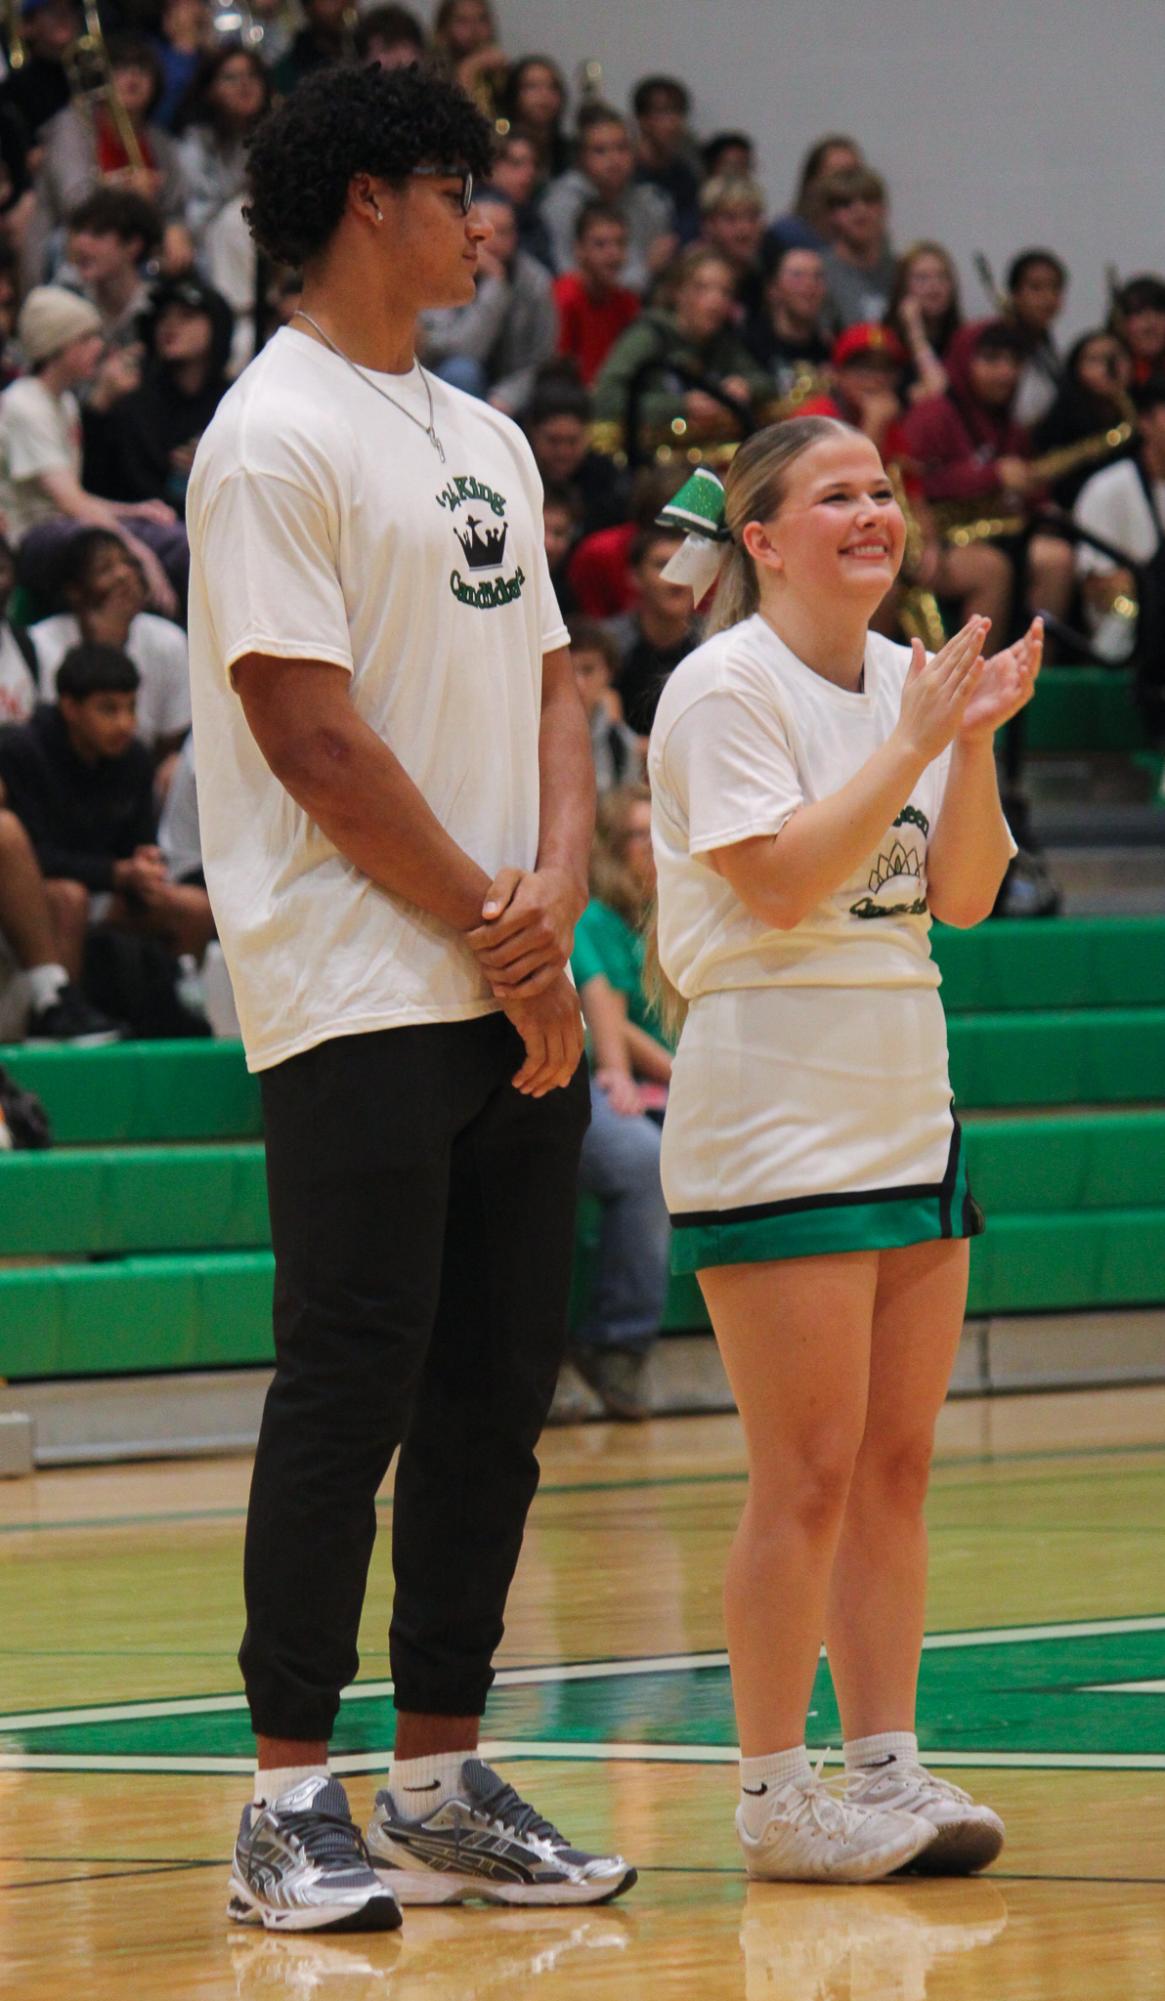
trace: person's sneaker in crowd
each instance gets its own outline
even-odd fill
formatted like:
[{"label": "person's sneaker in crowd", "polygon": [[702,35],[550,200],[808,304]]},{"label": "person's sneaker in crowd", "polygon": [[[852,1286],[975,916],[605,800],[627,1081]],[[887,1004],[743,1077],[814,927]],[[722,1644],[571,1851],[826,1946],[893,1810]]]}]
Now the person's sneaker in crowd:
[{"label": "person's sneaker in crowd", "polygon": [[936,1829],[935,1840],[906,1866],[913,1873],[960,1875],[973,1873],[994,1861],[1004,1845],[1005,1825],[992,1809],[975,1802],[966,1791],[929,1772],[922,1764],[896,1760],[891,1764],[850,1772],[845,1796],[849,1802],[913,1814],[926,1820]]},{"label": "person's sneaker in crowd", "polygon": [[868,1882],[885,1878],[914,1860],[936,1838],[934,1824],[918,1815],[862,1804],[834,1791],[819,1778],[819,1769],[811,1778],[770,1786],[766,1817],[755,1835],[750,1832],[740,1807],[735,1819],[748,1875],[754,1879],[805,1882]]},{"label": "person's sneaker in crowd", "polygon": [[399,1904],[371,1865],[366,1843],[351,1818],[346,1794],[338,1779],[318,1777],[306,1779],[267,1805],[248,1804],[243,1811],[234,1857],[227,1911],[230,1919],[276,1931],[378,1932],[394,1929],[402,1923]]},{"label": "person's sneaker in crowd", "polygon": [[646,1394],[647,1357],[642,1351],[604,1345],[576,1345],[571,1348],[570,1357],[582,1378],[599,1398],[605,1412],[617,1421],[640,1422],[652,1415]]},{"label": "person's sneaker in crowd", "polygon": [[380,1875],[403,1905],[460,1903],[474,1898],[507,1905],[565,1905],[606,1903],[629,1889],[636,1882],[636,1871],[619,1855],[593,1854],[577,1849],[495,1772],[475,1756],[462,1763],[459,1793],[423,1818],[407,1819],[389,1789],[378,1791],[367,1837],[368,1847]]},{"label": "person's sneaker in crowd", "polygon": [[66,1044],[84,1048],[103,1046],[124,1039],[125,1028],[91,1005],[75,984],[69,982],[59,988],[53,999],[45,1006],[30,1010],[27,1019],[25,1037],[26,1044],[33,1047]]}]

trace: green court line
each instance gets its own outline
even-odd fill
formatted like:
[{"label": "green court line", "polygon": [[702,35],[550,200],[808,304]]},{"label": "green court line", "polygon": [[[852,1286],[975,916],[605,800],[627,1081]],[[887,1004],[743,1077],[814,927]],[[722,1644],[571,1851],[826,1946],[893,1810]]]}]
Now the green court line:
[{"label": "green court line", "polygon": [[[161,1525],[186,1522],[246,1520],[246,1508],[222,1508],[58,1521],[0,1524],[0,1535],[79,1532],[114,1528]],[[933,1461],[933,1472],[965,1467],[987,1467],[1038,1462],[1125,1457],[1165,1458],[1165,1445],[1150,1443],[1104,1447],[1062,1448],[1000,1454],[957,1455]],[[616,1480],[541,1485],[534,1500],[578,1494],[662,1489],[745,1483],[748,1474],[741,1472],[639,1477]],[[980,1484],[976,1482],[948,1482],[940,1491],[954,1492]],[[391,1496],[376,1501],[378,1511],[389,1511],[393,1505]],[[1018,1477],[1007,1485],[1031,1485]],[[1064,1479],[1087,1477],[1067,1474]]]}]

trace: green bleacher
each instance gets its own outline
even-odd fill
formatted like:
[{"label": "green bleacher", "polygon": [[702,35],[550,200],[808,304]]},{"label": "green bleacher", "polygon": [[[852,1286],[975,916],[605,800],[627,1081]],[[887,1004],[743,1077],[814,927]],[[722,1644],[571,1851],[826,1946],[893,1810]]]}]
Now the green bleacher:
[{"label": "green bleacher", "polygon": [[[262,1364],[269,1361],[271,1270],[257,1088],[235,1043],[131,1044],[97,1051],[0,1049],[0,1061],[46,1101],[58,1144],[51,1151],[0,1156],[0,1378],[23,1379]],[[1165,1303],[1165,918],[1081,918],[1033,924],[997,922],[968,933],[935,930],[950,1026],[952,1076],[964,1118],[972,1179],[991,1226],[973,1247],[970,1311],[976,1315]],[[674,1282],[664,1325],[671,1329],[706,1324],[693,1280]],[[580,1215],[576,1306],[587,1284],[598,1212],[585,1202]]]}]

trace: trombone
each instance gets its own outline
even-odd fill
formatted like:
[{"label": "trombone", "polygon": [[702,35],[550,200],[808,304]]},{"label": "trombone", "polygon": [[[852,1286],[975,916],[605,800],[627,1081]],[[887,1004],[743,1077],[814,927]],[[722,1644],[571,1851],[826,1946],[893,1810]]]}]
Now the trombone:
[{"label": "trombone", "polygon": [[[102,107],[111,118],[131,170],[142,172],[146,165],[137,131],[118,94],[95,0],[83,0],[83,32],[66,51],[64,61],[72,95],[91,124],[96,107]],[[10,0],[10,15],[15,12],[16,0]]]}]

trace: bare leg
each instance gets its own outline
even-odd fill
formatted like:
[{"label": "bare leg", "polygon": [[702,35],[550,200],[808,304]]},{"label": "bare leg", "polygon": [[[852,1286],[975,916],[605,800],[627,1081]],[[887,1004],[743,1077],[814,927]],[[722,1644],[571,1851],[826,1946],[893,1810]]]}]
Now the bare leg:
[{"label": "bare leg", "polygon": [[20,966],[25,969],[58,962],[57,938],[49,892],[28,836],[21,821],[10,811],[0,810],[0,929],[10,943]]},{"label": "bare leg", "polygon": [[397,1713],[394,1756],[398,1760],[432,1756],[450,1752],[463,1751],[468,1755],[477,1749],[481,1719],[476,1716],[459,1717],[402,1711]]},{"label": "bare leg", "polygon": [[82,970],[89,909],[89,892],[83,884],[67,879],[50,879],[45,886],[51,908],[56,938],[56,949],[53,955],[65,968],[71,980],[79,980]]},{"label": "bare leg", "polygon": [[967,1241],[926,1243],[880,1253],[874,1317],[866,1427],[852,1480],[830,1585],[827,1630],[829,1660],[847,1740],[889,1731],[912,1731],[924,1619],[927,1566],[927,1538],[923,1513],[937,1416],[944,1399],[963,1323],[969,1263]]},{"label": "bare leg", "polygon": [[260,1736],[257,1740],[257,1760],[260,1771],[327,1764],[328,1746],[325,1741],[309,1741],[289,1740]]},{"label": "bare leg", "polygon": [[1006,644],[1015,581],[1011,563],[1001,549],[985,542],[964,547],[949,547],[944,550],[935,586],[942,596],[961,600],[961,617],[965,621],[975,614],[990,617],[992,624],[991,651],[997,650]]},{"label": "bare leg", "polygon": [[1027,606],[1032,612],[1044,610],[1064,619],[1070,606],[1074,587],[1074,569],[1073,552],[1069,544],[1051,536],[1036,534],[1028,546],[1026,598]]},{"label": "bare leg", "polygon": [[707,1269],[698,1275],[743,1424],[749,1467],[749,1491],[725,1573],[725,1611],[735,1707],[742,1751],[749,1758],[801,1745],[824,1630],[830,1570],[864,1426],[878,1254],[861,1252]]}]

